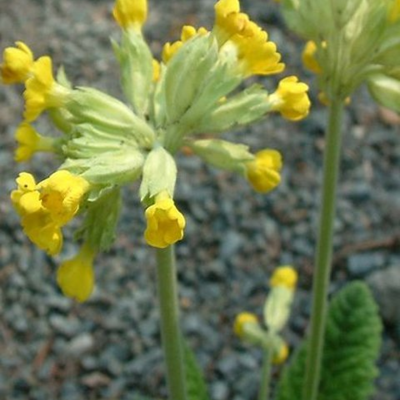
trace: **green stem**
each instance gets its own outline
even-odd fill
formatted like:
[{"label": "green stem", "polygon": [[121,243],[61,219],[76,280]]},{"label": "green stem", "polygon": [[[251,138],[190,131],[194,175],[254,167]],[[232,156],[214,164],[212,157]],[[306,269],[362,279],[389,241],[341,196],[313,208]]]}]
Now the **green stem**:
[{"label": "green stem", "polygon": [[183,351],[179,326],[178,307],[178,300],[175,259],[175,255],[173,245],[163,249],[157,249],[157,277],[161,322],[161,333],[167,372],[167,381],[169,392],[169,398],[172,400],[186,400],[185,379],[183,361]]},{"label": "green stem", "polygon": [[340,161],[341,139],[341,124],[343,112],[343,102],[335,99],[330,106],[329,111],[329,124],[326,139],[324,159],[324,163],[322,197],[322,206],[320,212],[319,226],[315,264],[315,273],[313,281],[313,299],[311,319],[311,328],[308,348],[307,365],[303,393],[303,400],[315,400],[317,396],[321,372],[321,364],[325,331],[325,324],[328,302],[327,298],[330,278],[331,268],[332,244],[335,213],[336,195]]},{"label": "green stem", "polygon": [[268,400],[269,396],[270,379],[271,373],[272,353],[272,349],[265,349],[264,352],[263,359],[263,363],[261,379],[261,383],[259,393],[258,400]]}]

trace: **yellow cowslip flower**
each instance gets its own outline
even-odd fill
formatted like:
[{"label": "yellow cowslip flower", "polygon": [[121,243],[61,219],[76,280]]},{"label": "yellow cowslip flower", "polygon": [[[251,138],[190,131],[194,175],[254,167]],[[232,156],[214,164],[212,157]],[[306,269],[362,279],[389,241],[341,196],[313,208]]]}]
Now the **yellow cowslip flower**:
[{"label": "yellow cowslip flower", "polygon": [[17,179],[18,188],[11,193],[11,199],[16,210],[21,217],[21,223],[25,232],[31,241],[51,255],[57,254],[61,249],[63,240],[61,227],[71,220],[78,211],[83,197],[89,188],[89,183],[81,177],[73,175],[67,171],[57,171],[47,179],[37,184],[33,176],[27,173],[21,173]]},{"label": "yellow cowslip flower", "polygon": [[308,41],[305,46],[302,55],[302,60],[305,67],[309,70],[317,74],[321,73],[323,71],[322,70],[318,62],[315,57],[315,52],[316,54],[317,48],[316,43],[313,41]]},{"label": "yellow cowslip flower", "polygon": [[233,329],[235,334],[239,337],[242,338],[244,337],[244,328],[246,324],[254,324],[258,325],[258,319],[256,315],[251,313],[246,312],[242,312],[236,316]]},{"label": "yellow cowslip flower", "polygon": [[14,159],[18,162],[26,161],[30,160],[34,153],[40,151],[53,151],[53,147],[54,139],[46,137],[44,137],[37,132],[29,123],[23,122],[17,129],[15,136],[18,144],[18,148],[16,149]]},{"label": "yellow cowslip flower", "polygon": [[296,271],[293,267],[289,266],[283,266],[276,268],[269,282],[271,287],[283,286],[291,290],[294,290],[298,279],[298,275]]},{"label": "yellow cowslip flower", "polygon": [[272,363],[277,365],[280,364],[284,363],[288,357],[289,353],[289,348],[287,344],[288,343],[282,342],[279,351],[274,354],[272,359]]},{"label": "yellow cowslip flower", "polygon": [[4,84],[8,84],[21,83],[25,82],[28,78],[33,67],[34,61],[32,52],[28,46],[21,41],[16,42],[16,47],[9,47],[4,50],[3,55],[3,62],[0,66],[1,77]]},{"label": "yellow cowslip flower", "polygon": [[153,58],[152,62],[153,70],[153,82],[157,82],[160,78],[161,68],[159,61],[157,59]]},{"label": "yellow cowslip flower", "polygon": [[139,32],[144,24],[147,18],[147,0],[116,0],[115,5],[113,9],[113,15],[116,21],[121,28],[126,29],[131,28]]},{"label": "yellow cowslip flower", "polygon": [[281,56],[277,51],[276,45],[272,42],[268,41],[266,32],[260,29],[254,36],[246,36],[236,35],[231,38],[237,49],[238,66],[244,78],[254,75],[267,75],[279,73],[283,71],[285,67],[283,63],[280,63]]},{"label": "yellow cowslip flower", "polygon": [[281,155],[277,150],[265,149],[255,153],[255,160],[246,164],[247,179],[256,191],[262,193],[266,193],[274,189],[281,181],[280,173],[282,166],[282,159]]},{"label": "yellow cowslip flower", "polygon": [[78,254],[73,258],[63,262],[57,271],[57,282],[61,289],[63,294],[80,302],[86,301],[92,293],[94,285],[94,278],[93,263],[95,252],[92,248],[84,244]]},{"label": "yellow cowslip flower", "polygon": [[38,188],[41,193],[40,199],[41,199],[43,207],[51,214],[53,221],[62,226],[69,222],[79,210],[79,207],[83,197],[90,187],[89,183],[84,178],[72,174],[68,171],[64,170],[60,170],[51,175],[51,176],[38,184]]},{"label": "yellow cowslip flower", "polygon": [[395,0],[389,9],[389,12],[388,19],[390,23],[394,23],[398,21],[400,17],[400,0]]},{"label": "yellow cowslip flower", "polygon": [[161,248],[165,248],[175,243],[183,238],[185,225],[185,218],[176,207],[173,200],[169,197],[158,197],[153,205],[147,208],[145,212],[147,223],[147,228],[145,232],[145,238],[148,244],[154,247]]},{"label": "yellow cowslip flower", "polygon": [[37,118],[45,109],[51,107],[50,95],[55,82],[52,73],[52,63],[50,57],[46,56],[39,58],[34,64],[31,77],[26,80],[26,89],[24,93],[25,103],[25,111],[24,116],[27,121],[31,122]]},{"label": "yellow cowslip flower", "polygon": [[37,186],[36,182],[34,178],[31,174],[25,172],[21,172],[16,180],[17,185],[17,189],[11,192],[11,200],[15,208],[19,215],[23,216],[27,214],[33,213],[39,210],[42,206],[40,200],[40,194],[37,190]]},{"label": "yellow cowslip flower", "polygon": [[278,89],[268,98],[272,105],[272,110],[280,112],[283,117],[293,121],[297,121],[303,119],[308,115],[311,103],[310,102],[307,92],[309,88],[305,83],[298,82],[298,78],[294,76],[290,76],[283,79],[279,82]]},{"label": "yellow cowslip flower", "polygon": [[282,56],[276,51],[276,45],[268,40],[268,35],[259,26],[249,19],[248,15],[240,12],[240,5],[238,0],[220,0],[215,6],[215,23],[213,31],[216,37],[222,53],[235,53],[238,61],[238,69],[244,78],[253,75],[267,75],[282,72],[284,68],[284,64],[279,62]]},{"label": "yellow cowslip flower", "polygon": [[188,25],[182,26],[181,35],[181,39],[172,43],[167,42],[163,47],[162,54],[162,61],[166,64],[176,53],[182,46],[184,42],[188,41],[188,40],[197,35],[203,36],[207,34],[208,32],[206,28],[202,27],[198,29],[194,28],[195,27]]},{"label": "yellow cowslip flower", "polygon": [[28,213],[22,217],[21,224],[25,233],[32,242],[41,249],[50,255],[57,255],[61,250],[63,242],[63,238],[61,228],[59,225],[54,222],[49,212],[42,207],[38,210],[32,213]]}]

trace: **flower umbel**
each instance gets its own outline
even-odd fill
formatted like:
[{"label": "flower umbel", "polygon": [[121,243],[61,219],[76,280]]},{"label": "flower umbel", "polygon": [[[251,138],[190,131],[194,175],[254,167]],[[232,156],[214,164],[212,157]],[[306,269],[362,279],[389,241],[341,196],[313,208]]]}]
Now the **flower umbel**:
[{"label": "flower umbel", "polygon": [[145,232],[145,238],[148,244],[154,247],[161,248],[165,248],[175,243],[183,238],[185,225],[185,218],[176,207],[172,198],[166,197],[156,197],[156,200],[154,204],[146,209],[145,214],[147,222],[147,228]]},{"label": "flower umbel", "polygon": [[9,47],[4,50],[3,57],[3,62],[0,66],[1,77],[4,84],[8,84],[21,83],[25,82],[29,75],[33,67],[34,62],[33,58],[33,54],[29,47],[21,41],[16,42],[16,47]]},{"label": "flower umbel", "polygon": [[71,259],[63,262],[57,270],[57,282],[65,296],[66,295],[80,302],[86,301],[92,293],[94,285],[94,280],[93,261],[95,256],[95,252],[89,245],[83,245],[77,255]]}]

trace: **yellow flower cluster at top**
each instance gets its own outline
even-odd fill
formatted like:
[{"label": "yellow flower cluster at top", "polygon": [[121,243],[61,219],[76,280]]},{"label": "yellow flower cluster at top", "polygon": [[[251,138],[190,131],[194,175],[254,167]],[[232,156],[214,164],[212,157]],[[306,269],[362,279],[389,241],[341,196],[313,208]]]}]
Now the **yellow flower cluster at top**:
[{"label": "yellow flower cluster at top", "polygon": [[317,75],[317,82],[321,93],[320,100],[328,106],[333,98],[346,103],[353,92],[363,84],[366,84],[371,94],[378,103],[400,113],[400,89],[399,74],[400,53],[397,39],[400,26],[400,0],[363,1],[355,0],[328,2],[316,0],[281,0],[283,13],[288,25],[305,39],[306,43],[303,54],[303,62],[305,67]]},{"label": "yellow flower cluster at top", "polygon": [[[121,203],[121,188],[141,178],[140,199],[145,208],[146,228],[144,234],[147,243],[157,248],[166,248],[184,237],[185,219],[173,200],[177,173],[174,155],[182,148],[188,149],[211,165],[240,174],[259,192],[266,193],[276,188],[280,182],[282,158],[278,151],[265,148],[253,154],[247,146],[219,139],[218,135],[232,128],[245,126],[276,112],[289,120],[297,121],[307,116],[309,111],[308,87],[293,76],[283,78],[274,92],[268,93],[260,84],[252,84],[243,91],[241,84],[248,76],[280,74],[285,68],[276,46],[265,31],[241,11],[239,0],[219,0],[215,6],[215,21],[211,31],[203,27],[183,26],[180,41],[165,44],[160,62],[154,58],[141,30],[147,19],[148,9],[146,0],[116,0],[112,13],[121,30],[121,41],[111,43],[121,70],[122,88],[128,104],[96,89],[73,86],[62,68],[54,74],[52,59],[47,55],[36,58],[28,45],[19,41],[4,50],[0,76],[3,84],[23,84],[25,105],[23,120],[17,128],[15,160],[19,162],[29,161],[38,152],[53,152],[62,161],[59,170],[37,184],[32,174],[23,171],[17,179],[17,189],[12,192],[11,198],[25,232],[31,241],[52,256],[61,252],[63,240],[62,228],[79,213],[83,216],[83,223],[76,236],[82,243],[81,249],[75,257],[62,263],[57,273],[57,281],[66,295],[83,302],[89,297],[94,285],[93,260],[98,251],[108,249],[114,241]],[[62,135],[50,137],[36,131],[33,123],[44,113]]]}]

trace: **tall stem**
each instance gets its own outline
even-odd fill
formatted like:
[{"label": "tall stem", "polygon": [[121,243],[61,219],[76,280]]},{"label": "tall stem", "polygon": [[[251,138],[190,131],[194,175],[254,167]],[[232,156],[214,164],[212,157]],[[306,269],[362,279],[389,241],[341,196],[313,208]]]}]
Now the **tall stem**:
[{"label": "tall stem", "polygon": [[264,349],[262,373],[259,393],[258,400],[268,400],[269,396],[269,392],[271,372],[272,354],[272,349]]},{"label": "tall stem", "polygon": [[313,281],[313,299],[311,319],[311,328],[308,349],[308,355],[306,372],[303,393],[303,400],[315,400],[318,392],[321,372],[321,364],[325,331],[325,325],[328,302],[327,298],[330,278],[331,268],[332,244],[335,213],[336,195],[340,161],[341,139],[341,126],[343,111],[343,102],[339,100],[333,100],[329,110],[329,124],[326,139],[324,162],[322,197],[322,206],[320,211],[319,226],[315,264],[315,273]]},{"label": "tall stem", "polygon": [[167,381],[170,400],[186,400],[185,377],[184,373],[182,344],[179,326],[177,282],[176,277],[175,255],[173,245],[163,249],[157,249],[157,279],[160,308],[161,322],[161,333],[164,353],[167,371]]}]

